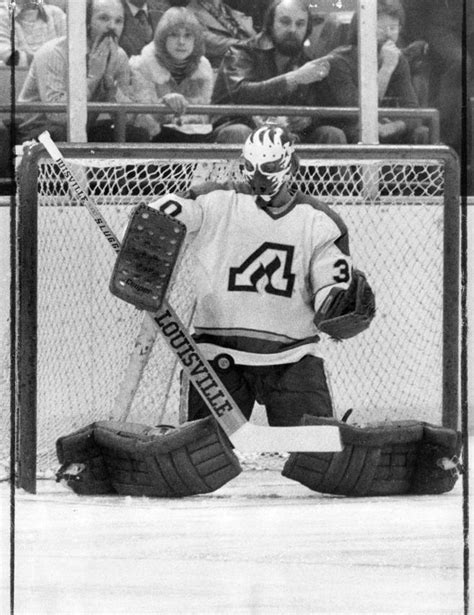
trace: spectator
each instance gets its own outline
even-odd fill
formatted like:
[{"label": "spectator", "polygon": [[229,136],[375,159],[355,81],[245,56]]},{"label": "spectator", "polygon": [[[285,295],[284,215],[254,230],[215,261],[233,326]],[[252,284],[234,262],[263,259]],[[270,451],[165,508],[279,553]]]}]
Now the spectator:
[{"label": "spectator", "polygon": [[210,104],[214,78],[214,73],[208,60],[204,55],[204,42],[202,28],[193,12],[183,7],[172,7],[166,11],[157,26],[153,41],[144,47],[140,55],[130,58],[136,102],[151,104],[155,103],[159,104],[163,103],[169,107],[169,116],[143,115],[137,117],[137,124],[146,128],[152,141],[204,141],[203,134],[211,133],[208,116],[184,115],[188,104]]},{"label": "spectator", "polygon": [[169,8],[170,4],[167,0],[121,0],[124,8],[124,26],[119,41],[119,45],[124,49],[128,56],[139,55],[143,47],[152,41],[154,32],[158,22],[165,11]]},{"label": "spectator", "polygon": [[221,0],[191,0],[188,7],[193,10],[204,29],[204,34],[206,50],[206,56],[209,60],[213,68],[217,70],[224,54],[233,44],[246,40],[255,34],[251,18],[244,14],[229,7],[226,3]]},{"label": "spectator", "polygon": [[[462,97],[463,83],[462,66],[464,53],[466,65],[467,98],[473,95],[474,20],[473,0],[404,0],[403,4],[406,12],[406,21],[402,34],[405,44],[421,39],[427,42],[429,67],[428,80],[429,84],[428,103],[440,111],[440,131],[442,141],[460,153],[462,138]],[[466,5],[466,41],[463,40],[463,9]]]},{"label": "spectator", "polygon": [[[283,105],[318,105],[319,89],[324,86],[324,79],[327,75],[329,65],[325,58],[309,60],[304,52],[304,42],[310,33],[311,23],[307,3],[303,0],[273,0],[266,15],[262,32],[246,42],[234,46],[225,55],[218,73],[213,93],[213,104]],[[290,131],[302,143],[346,143],[343,131],[332,126],[321,125],[314,117],[303,117],[290,116],[275,118],[271,121]],[[233,116],[218,118],[215,124],[215,139],[220,143],[243,142],[255,128],[269,121],[268,117]]]},{"label": "spectator", "polygon": [[226,4],[233,9],[239,11],[252,18],[253,26],[257,33],[261,31],[263,24],[263,19],[271,0],[226,0]]},{"label": "spectator", "polygon": [[[411,79],[410,69],[407,60],[397,45],[400,27],[403,22],[404,14],[399,0],[377,0],[377,42],[378,64],[378,98],[380,107],[418,107],[418,101]],[[328,106],[354,107],[359,105],[357,25],[357,15],[355,14],[351,24],[351,45],[336,48],[329,55],[330,69],[326,84],[326,99],[323,103]],[[429,130],[420,120],[398,120],[380,119],[379,124],[379,139],[381,143],[409,143],[422,144],[429,142]],[[359,142],[359,121],[341,120],[337,124],[344,128],[349,143]]]},{"label": "spectator", "polygon": [[317,58],[326,55],[335,48],[339,46],[348,44],[348,37],[351,21],[354,11],[344,11],[342,12],[318,13],[316,12],[312,14],[313,26],[310,39],[307,42],[307,54],[312,58]]},{"label": "spectator", "polygon": [[53,5],[44,5],[32,0],[16,0],[15,23],[15,57],[11,58],[11,21],[8,3],[4,1],[0,6],[0,60],[10,66],[29,67],[37,50],[47,41],[66,34],[66,15],[61,9]]},{"label": "spectator", "polygon": [[[120,0],[87,0],[87,100],[97,102],[129,102],[131,85],[130,70],[126,53],[117,45],[123,26],[123,7]],[[19,102],[34,103],[67,103],[67,45],[66,36],[45,43],[36,54],[20,93]],[[64,114],[52,114],[38,113],[27,118],[18,125],[18,142],[36,137],[41,131],[48,129],[55,140],[66,140],[67,134]],[[114,140],[112,122],[107,120],[98,122],[96,117],[89,117],[88,132],[91,141],[107,141]],[[129,126],[127,132],[127,140],[138,141],[147,140],[146,131]]]}]

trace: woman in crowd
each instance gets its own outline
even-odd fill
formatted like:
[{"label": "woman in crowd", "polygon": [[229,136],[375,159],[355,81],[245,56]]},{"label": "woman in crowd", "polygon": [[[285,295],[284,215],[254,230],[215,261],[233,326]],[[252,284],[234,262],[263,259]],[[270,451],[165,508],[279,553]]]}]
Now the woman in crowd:
[{"label": "woman in crowd", "polygon": [[204,54],[205,47],[201,26],[192,12],[184,7],[172,7],[164,13],[156,28],[153,41],[144,47],[140,55],[131,57],[130,62],[135,101],[148,104],[165,104],[169,109],[169,113],[138,115],[136,124],[147,129],[153,142],[188,142],[205,141],[212,130],[207,115],[186,115],[186,109],[189,104],[210,104],[214,78],[214,74],[210,64]]}]

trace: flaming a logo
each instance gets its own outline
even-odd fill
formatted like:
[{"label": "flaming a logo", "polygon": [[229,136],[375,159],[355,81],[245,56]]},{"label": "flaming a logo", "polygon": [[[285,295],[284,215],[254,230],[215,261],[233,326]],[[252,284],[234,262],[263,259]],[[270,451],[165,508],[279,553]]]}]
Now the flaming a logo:
[{"label": "flaming a logo", "polygon": [[285,297],[291,297],[294,285],[295,275],[291,272],[295,247],[277,243],[265,242],[256,250],[239,266],[230,268],[228,291],[262,292]]}]

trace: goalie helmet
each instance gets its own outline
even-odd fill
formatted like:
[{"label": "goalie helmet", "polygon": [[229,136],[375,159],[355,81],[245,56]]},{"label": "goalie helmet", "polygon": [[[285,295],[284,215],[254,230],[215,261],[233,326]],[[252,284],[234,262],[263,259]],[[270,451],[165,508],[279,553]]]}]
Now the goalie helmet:
[{"label": "goalie helmet", "polygon": [[242,155],[244,165],[243,174],[253,193],[268,202],[277,195],[284,184],[291,176],[297,166],[297,159],[291,138],[282,128],[275,126],[264,126],[251,133],[244,144]]}]

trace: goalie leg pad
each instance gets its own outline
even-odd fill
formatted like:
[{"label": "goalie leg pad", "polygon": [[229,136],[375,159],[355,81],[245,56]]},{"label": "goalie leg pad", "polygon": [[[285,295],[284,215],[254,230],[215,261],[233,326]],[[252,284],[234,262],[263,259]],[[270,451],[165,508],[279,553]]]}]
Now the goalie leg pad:
[{"label": "goalie leg pad", "polygon": [[422,441],[419,448],[416,470],[410,491],[415,494],[431,494],[447,492],[453,488],[462,469],[460,461],[462,446],[461,433],[451,429],[425,424]]},{"label": "goalie leg pad", "polygon": [[208,417],[182,426],[163,435],[156,435],[154,428],[140,425],[107,421],[96,424],[95,439],[102,452],[109,474],[112,485],[119,494],[155,497],[180,497],[212,492],[221,487],[241,472],[240,464],[225,435],[221,431],[213,417]]},{"label": "goalie leg pad", "polygon": [[456,463],[460,453],[460,435],[453,430],[415,421],[406,421],[361,427],[356,427],[331,419],[319,418],[306,415],[302,424],[337,424],[340,430],[344,448],[340,453],[291,453],[282,471],[282,475],[297,481],[311,489],[323,493],[351,496],[371,496],[394,495],[411,493],[424,494],[440,493],[451,490],[457,479]]},{"label": "goalie leg pad", "polygon": [[110,480],[108,470],[100,448],[96,445],[94,434],[95,424],[91,424],[77,431],[58,439],[56,443],[56,450],[58,459],[61,465],[56,475],[57,482],[63,482],[77,494],[87,494],[92,495],[116,493]]}]

